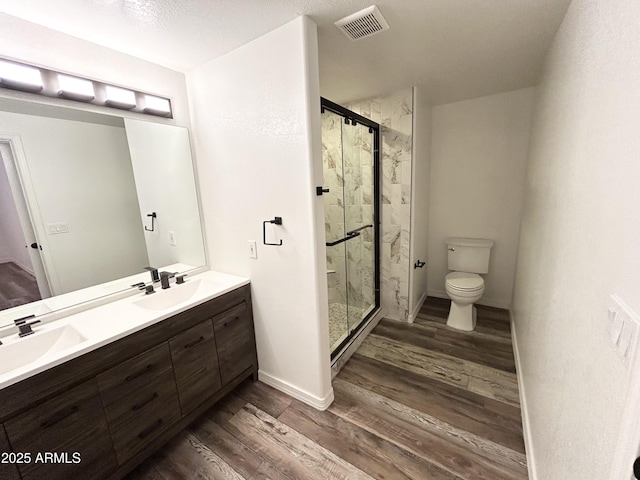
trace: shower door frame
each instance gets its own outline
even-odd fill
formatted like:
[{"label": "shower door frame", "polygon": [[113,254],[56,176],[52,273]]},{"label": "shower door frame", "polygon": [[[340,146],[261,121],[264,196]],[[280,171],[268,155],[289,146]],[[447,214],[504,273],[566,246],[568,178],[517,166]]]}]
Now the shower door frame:
[{"label": "shower door frame", "polygon": [[349,325],[349,332],[347,336],[336,348],[331,351],[331,360],[333,361],[338,355],[361,331],[371,318],[377,314],[380,308],[380,157],[380,125],[373,121],[321,96],[321,113],[327,110],[342,117],[351,121],[353,125],[359,124],[368,127],[372,130],[373,138],[372,146],[373,160],[373,168],[374,226],[375,230],[374,241],[374,294],[375,302],[374,307],[359,323],[352,331]]}]

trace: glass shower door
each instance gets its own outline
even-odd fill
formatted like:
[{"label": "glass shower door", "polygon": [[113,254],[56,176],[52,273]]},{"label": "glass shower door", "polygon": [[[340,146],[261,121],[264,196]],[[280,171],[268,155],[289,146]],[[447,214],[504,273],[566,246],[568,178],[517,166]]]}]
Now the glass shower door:
[{"label": "glass shower door", "polygon": [[342,117],[336,113],[326,110],[322,115],[323,171],[323,187],[329,191],[323,194],[324,203],[328,290],[329,304],[329,322],[330,346],[331,352],[346,339],[349,333],[347,298],[346,241],[340,241],[346,237],[345,220],[345,207],[344,168],[342,142]]},{"label": "glass shower door", "polygon": [[343,164],[344,196],[345,207],[344,211],[345,235],[352,238],[345,243],[346,255],[347,319],[349,333],[353,332],[367,315],[375,306],[375,298],[374,269],[375,265],[373,183],[373,151],[372,147],[373,133],[368,127],[359,124],[353,125],[343,124]]},{"label": "glass shower door", "polygon": [[354,121],[355,114],[333,104],[334,109],[323,108],[322,129],[324,188],[330,190],[324,194],[328,284],[329,290],[329,311],[330,341],[332,356],[351,338],[379,304],[377,260],[378,256],[377,229],[377,177],[376,173],[377,163],[374,144],[377,139],[377,129]]}]

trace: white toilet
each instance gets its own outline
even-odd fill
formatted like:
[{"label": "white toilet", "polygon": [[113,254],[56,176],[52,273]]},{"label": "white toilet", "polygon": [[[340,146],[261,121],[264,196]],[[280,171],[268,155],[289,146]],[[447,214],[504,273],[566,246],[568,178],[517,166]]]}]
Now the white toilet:
[{"label": "white toilet", "polygon": [[494,241],[486,239],[464,238],[447,238],[448,254],[448,270],[454,270],[445,277],[445,290],[451,301],[451,305],[447,325],[453,328],[466,331],[474,331],[476,324],[476,310],[473,304],[480,299],[484,291],[484,279],[479,275],[488,273],[490,253]]}]

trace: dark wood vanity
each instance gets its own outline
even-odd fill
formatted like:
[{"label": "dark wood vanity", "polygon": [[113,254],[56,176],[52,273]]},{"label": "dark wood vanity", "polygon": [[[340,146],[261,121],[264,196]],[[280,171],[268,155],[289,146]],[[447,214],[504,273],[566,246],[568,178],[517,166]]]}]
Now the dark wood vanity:
[{"label": "dark wood vanity", "polygon": [[0,479],[119,479],[249,376],[257,377],[257,362],[250,293],[250,287],[246,285],[72,360],[0,390],[0,452],[7,452],[6,461],[0,463]]}]

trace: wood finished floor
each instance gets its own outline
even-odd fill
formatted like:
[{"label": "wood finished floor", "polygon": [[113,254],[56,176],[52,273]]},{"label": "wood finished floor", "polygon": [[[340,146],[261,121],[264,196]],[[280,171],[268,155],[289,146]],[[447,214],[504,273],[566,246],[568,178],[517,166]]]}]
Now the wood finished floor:
[{"label": "wood finished floor", "polygon": [[25,271],[12,262],[0,263],[0,310],[11,308],[41,299],[37,283],[35,277]]},{"label": "wood finished floor", "polygon": [[414,325],[383,319],[333,381],[335,400],[327,411],[320,412],[260,382],[246,382],[129,475],[126,479],[182,479],[309,480],[346,479],[493,480],[526,479],[527,475],[518,392],[507,311],[479,306],[477,331],[468,333],[451,330],[445,325],[449,304],[447,300],[428,298]]}]

